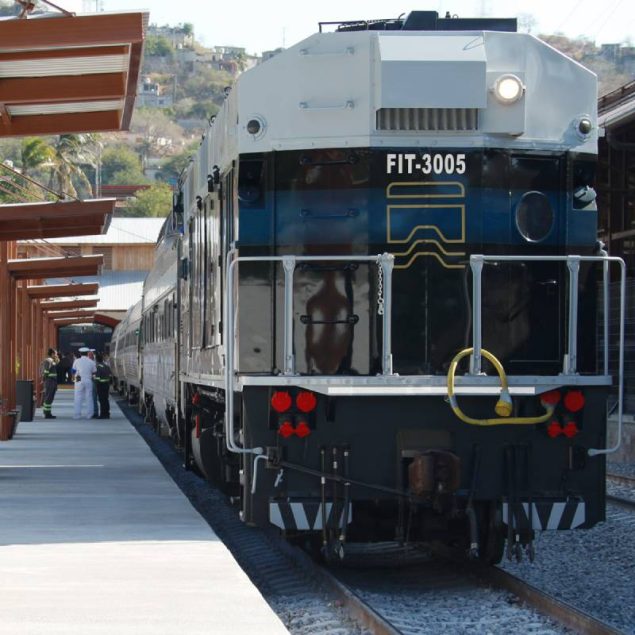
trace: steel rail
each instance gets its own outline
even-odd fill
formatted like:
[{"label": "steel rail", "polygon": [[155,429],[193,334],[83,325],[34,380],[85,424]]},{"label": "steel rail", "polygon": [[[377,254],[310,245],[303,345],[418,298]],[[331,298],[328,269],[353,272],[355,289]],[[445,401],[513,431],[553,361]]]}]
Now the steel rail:
[{"label": "steel rail", "polygon": [[609,473],[607,473],[606,478],[610,481],[614,482],[616,484],[629,486],[635,488],[635,476],[624,475]]},{"label": "steel rail", "polygon": [[617,506],[631,511],[635,511],[635,500],[618,496],[607,494],[606,496],[606,500],[611,503]]},{"label": "steel rail", "polygon": [[332,594],[336,596],[338,600],[356,622],[360,623],[363,627],[367,629],[374,635],[401,635],[401,631],[379,613],[369,604],[362,599],[353,591],[341,582],[329,571],[323,567],[318,567],[318,573],[323,583]]},{"label": "steel rail", "polygon": [[623,635],[623,632],[603,622],[583,611],[544,592],[523,580],[497,567],[488,567],[480,570],[479,577],[495,586],[506,590],[517,596],[521,601],[535,609],[542,614],[552,618],[565,627],[581,635]]}]

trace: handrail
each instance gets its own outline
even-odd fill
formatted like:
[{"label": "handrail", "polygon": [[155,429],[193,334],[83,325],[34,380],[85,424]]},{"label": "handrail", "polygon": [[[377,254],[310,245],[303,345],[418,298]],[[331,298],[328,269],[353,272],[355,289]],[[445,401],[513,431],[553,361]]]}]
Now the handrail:
[{"label": "handrail", "polygon": [[298,262],[328,262],[337,261],[377,263],[380,268],[382,283],[382,293],[381,298],[383,305],[382,376],[393,376],[391,342],[392,282],[394,256],[388,253],[366,256],[347,255],[331,256],[297,256],[293,255],[277,256],[237,256],[237,249],[233,248],[228,252],[226,260],[226,279],[224,321],[226,328],[225,363],[225,424],[226,446],[229,451],[242,454],[249,453],[260,455],[264,452],[262,448],[247,448],[237,445],[234,438],[234,405],[233,401],[235,368],[235,347],[236,315],[234,297],[237,282],[235,278],[236,267],[241,262],[277,262],[282,263],[284,274],[284,323],[283,346],[283,374],[287,376],[297,376],[295,369],[295,356],[293,350],[293,277]]},{"label": "handrail", "polygon": [[470,255],[470,263],[473,279],[473,352],[470,363],[470,374],[477,375],[481,374],[482,324],[482,270],[485,262],[566,262],[569,273],[569,307],[567,327],[567,350],[564,355],[562,377],[577,375],[577,330],[579,301],[578,292],[579,267],[581,262],[592,262],[603,263],[604,349],[604,373],[608,374],[609,351],[608,332],[609,317],[608,284],[608,268],[612,262],[620,265],[620,322],[618,380],[618,430],[616,443],[613,447],[601,449],[594,448],[587,451],[590,456],[613,453],[619,449],[621,442],[623,411],[624,339],[625,333],[626,266],[622,258],[605,255],[595,256],[566,255],[561,256],[488,255]]}]

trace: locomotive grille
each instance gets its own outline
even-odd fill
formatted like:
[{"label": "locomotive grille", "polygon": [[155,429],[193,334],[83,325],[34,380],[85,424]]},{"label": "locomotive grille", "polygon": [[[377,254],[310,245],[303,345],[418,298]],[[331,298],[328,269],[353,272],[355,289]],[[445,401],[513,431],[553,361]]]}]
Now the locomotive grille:
[{"label": "locomotive grille", "polygon": [[472,131],[478,129],[478,110],[471,108],[381,108],[376,113],[376,126],[378,130],[413,131]]}]

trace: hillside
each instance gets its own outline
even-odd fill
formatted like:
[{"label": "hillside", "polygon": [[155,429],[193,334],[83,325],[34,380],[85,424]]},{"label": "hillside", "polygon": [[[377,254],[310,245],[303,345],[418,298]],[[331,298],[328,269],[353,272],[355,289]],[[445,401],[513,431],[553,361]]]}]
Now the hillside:
[{"label": "hillside", "polygon": [[[150,26],[146,41],[137,99],[130,132],[104,135],[70,135],[71,139],[51,138],[36,142],[32,140],[10,139],[0,141],[0,162],[8,161],[19,170],[24,170],[48,185],[74,191],[83,196],[94,194],[98,171],[103,185],[132,186],[151,185],[151,192],[143,195],[138,205],[133,201],[125,213],[157,215],[165,214],[170,204],[169,188],[154,183],[166,183],[173,187],[208,126],[209,118],[216,114],[225,97],[225,91],[243,71],[259,63],[259,58],[248,56],[242,47],[205,47],[196,40],[193,25],[187,23],[174,26]],[[546,42],[592,70],[599,76],[600,96],[635,78],[635,48],[619,45],[597,46],[586,39],[573,39],[558,34],[538,36]],[[0,191],[0,202],[18,200],[26,195],[5,176]],[[15,11],[13,3],[0,0],[0,15]],[[59,181],[60,172],[69,174],[67,181]]]}]

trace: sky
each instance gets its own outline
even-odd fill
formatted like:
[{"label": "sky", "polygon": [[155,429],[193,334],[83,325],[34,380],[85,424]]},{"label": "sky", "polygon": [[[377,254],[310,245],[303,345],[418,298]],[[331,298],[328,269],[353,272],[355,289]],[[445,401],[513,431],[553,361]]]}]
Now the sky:
[{"label": "sky", "polygon": [[[461,17],[493,16],[506,17],[532,16],[536,23],[530,31],[536,34],[561,32],[570,37],[586,36],[597,44],[630,41],[635,42],[635,2],[631,0],[606,0],[600,3],[595,0],[454,0],[399,0],[389,3],[384,0],[319,0],[315,2],[304,0],[234,0],[225,3],[217,0],[101,0],[105,11],[150,10],[150,23],[163,24],[193,23],[197,38],[207,46],[222,45],[243,46],[251,54],[294,44],[315,32],[319,21],[366,19],[393,17],[417,8],[435,10],[443,15],[448,11]],[[91,5],[94,0],[55,0],[66,9],[81,11],[83,4]]]}]

